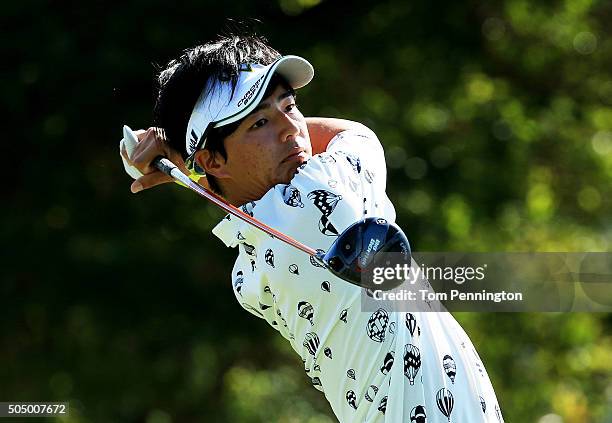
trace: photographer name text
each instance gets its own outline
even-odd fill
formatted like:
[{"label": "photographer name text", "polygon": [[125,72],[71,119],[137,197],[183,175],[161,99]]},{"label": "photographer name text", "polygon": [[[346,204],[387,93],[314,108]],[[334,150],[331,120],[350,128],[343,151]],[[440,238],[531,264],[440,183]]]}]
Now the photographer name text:
[{"label": "photographer name text", "polygon": [[402,290],[397,292],[377,290],[373,291],[373,299],[383,301],[439,301],[443,302],[448,301],[483,301],[499,303],[509,301],[523,301],[523,294],[519,292],[508,292],[504,291],[494,292],[489,292],[485,290],[478,292],[463,292],[453,289],[448,292],[432,292],[425,289],[416,291]]}]

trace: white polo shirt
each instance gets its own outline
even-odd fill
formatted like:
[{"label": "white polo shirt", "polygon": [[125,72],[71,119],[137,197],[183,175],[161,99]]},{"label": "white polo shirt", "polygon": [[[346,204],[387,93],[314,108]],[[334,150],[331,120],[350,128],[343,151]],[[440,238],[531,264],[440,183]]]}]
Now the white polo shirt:
[{"label": "white polo shirt", "polygon": [[[281,334],[301,357],[306,371],[314,386],[325,394],[335,414],[341,422],[405,422],[425,423],[455,421],[470,422],[503,422],[492,386],[481,362],[468,337],[452,316],[445,312],[391,312],[381,308],[374,312],[362,312],[361,306],[362,289],[337,278],[304,253],[291,247],[229,214],[212,230],[228,247],[239,247],[239,254],[232,272],[232,284],[237,300],[247,311],[265,320]],[[382,146],[373,132],[365,128],[341,132],[332,139],[325,153],[314,156],[300,168],[290,184],[278,184],[259,200],[242,206],[243,210],[270,226],[315,249],[327,250],[339,234],[352,223],[365,217],[376,216],[395,222],[395,211],[386,194],[386,165]]]}]

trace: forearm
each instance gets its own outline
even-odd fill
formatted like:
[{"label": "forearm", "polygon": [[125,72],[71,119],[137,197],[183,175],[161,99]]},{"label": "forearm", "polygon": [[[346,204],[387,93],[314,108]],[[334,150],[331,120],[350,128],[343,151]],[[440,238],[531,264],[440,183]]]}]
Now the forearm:
[{"label": "forearm", "polygon": [[318,154],[326,151],[327,146],[333,137],[339,133],[346,130],[363,128],[365,126],[360,123],[348,120],[332,118],[312,117],[308,117],[306,120],[312,146],[312,154]]}]

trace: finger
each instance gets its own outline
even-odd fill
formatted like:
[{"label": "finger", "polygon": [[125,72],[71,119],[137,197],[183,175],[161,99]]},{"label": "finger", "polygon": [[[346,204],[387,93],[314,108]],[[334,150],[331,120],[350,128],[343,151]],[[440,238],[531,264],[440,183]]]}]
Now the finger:
[{"label": "finger", "polygon": [[140,139],[131,156],[135,165],[142,173],[147,174],[154,172],[155,168],[151,164],[152,160],[159,156],[167,157],[169,152],[167,150],[168,148],[163,139],[158,136],[158,132],[154,128],[150,128],[146,131],[144,131]]},{"label": "finger", "polygon": [[139,143],[144,137],[144,133],[145,135],[146,131],[147,130],[141,129],[137,130],[134,130],[133,133],[137,136]]},{"label": "finger", "polygon": [[133,160],[147,152],[149,150],[156,147],[156,144],[154,134],[151,130],[147,130],[138,135],[137,134],[138,141],[131,152],[129,152]]},{"label": "finger", "polygon": [[127,150],[126,151],[125,146],[122,145],[121,150],[121,154],[122,156],[126,161],[129,165],[133,166],[133,163],[129,156]]},{"label": "finger", "polygon": [[132,193],[135,193],[166,183],[174,181],[171,177],[157,170],[153,172],[140,177],[133,182],[130,188]]}]

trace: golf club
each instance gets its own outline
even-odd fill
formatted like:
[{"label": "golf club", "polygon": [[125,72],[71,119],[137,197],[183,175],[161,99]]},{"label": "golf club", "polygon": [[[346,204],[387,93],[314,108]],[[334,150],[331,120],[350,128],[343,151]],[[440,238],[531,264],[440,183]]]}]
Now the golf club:
[{"label": "golf club", "polygon": [[[379,217],[371,217],[355,222],[342,232],[325,253],[316,250],[272,228],[227,202],[224,198],[208,190],[191,179],[166,158],[159,156],[152,161],[153,166],[219,207],[226,212],[254,226],[269,235],[311,256],[321,265],[338,277],[348,282],[363,288],[385,290],[390,290],[400,285],[402,281],[388,281],[391,283],[376,284],[364,276],[368,269],[378,266],[391,266],[390,257],[393,262],[393,267],[397,264],[411,264],[411,254],[410,245],[407,238],[399,226]],[[123,130],[125,146],[130,157],[138,142],[137,135],[125,124]],[[397,253],[388,255],[385,253]]]}]

